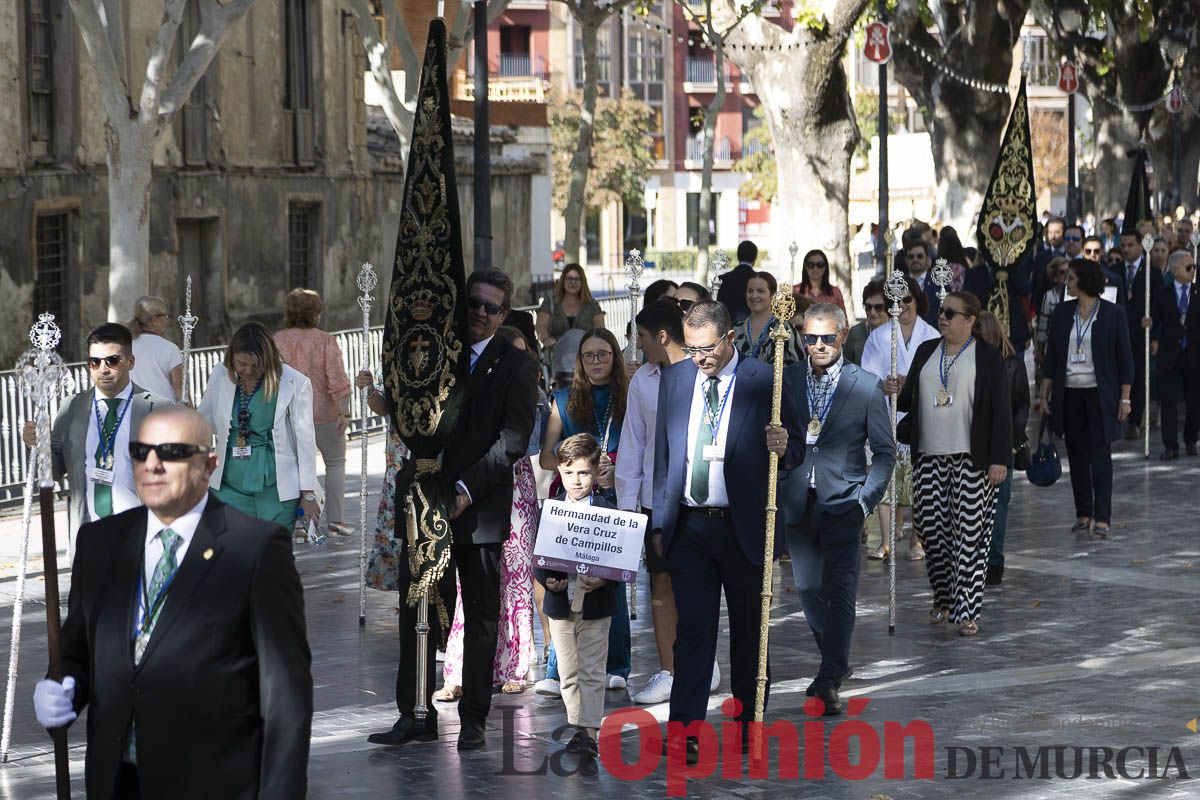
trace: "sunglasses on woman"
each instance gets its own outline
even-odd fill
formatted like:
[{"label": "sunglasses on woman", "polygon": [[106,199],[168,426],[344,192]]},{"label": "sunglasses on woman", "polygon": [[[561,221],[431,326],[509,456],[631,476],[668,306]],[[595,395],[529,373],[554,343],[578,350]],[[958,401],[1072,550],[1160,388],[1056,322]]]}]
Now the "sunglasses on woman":
[{"label": "sunglasses on woman", "polygon": [[939,311],[939,316],[944,319],[951,320],[958,316],[962,316],[964,317],[969,316],[964,312],[943,306]]},{"label": "sunglasses on woman", "polygon": [[136,462],[144,462],[148,457],[151,451],[155,452],[159,460],[166,462],[182,461],[199,454],[207,454],[211,452],[211,448],[188,443],[168,443],[150,444],[137,441],[129,441],[129,455]]},{"label": "sunglasses on woman", "polygon": [[824,269],[828,267],[824,262],[811,261],[804,264],[805,268],[810,269]]},{"label": "sunglasses on woman", "polygon": [[688,299],[678,299],[677,302],[681,310],[686,313],[695,305],[697,301],[692,300]]},{"label": "sunglasses on woman", "polygon": [[125,359],[124,355],[115,354],[104,357],[88,357],[87,360],[88,367],[93,370],[99,369],[102,363],[106,365],[110,368],[115,368],[121,364]]},{"label": "sunglasses on woman", "polygon": [[867,312],[884,312],[886,309],[886,303],[872,303],[868,302],[863,304]]}]

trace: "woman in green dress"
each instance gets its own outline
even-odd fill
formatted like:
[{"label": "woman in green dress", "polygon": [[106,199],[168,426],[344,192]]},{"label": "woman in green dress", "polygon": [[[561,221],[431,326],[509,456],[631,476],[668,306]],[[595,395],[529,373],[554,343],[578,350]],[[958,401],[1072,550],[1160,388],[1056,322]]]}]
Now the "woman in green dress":
[{"label": "woman in green dress", "polygon": [[224,363],[213,370],[199,409],[212,425],[217,439],[217,452],[222,456],[209,484],[222,501],[251,515],[292,528],[300,515],[314,522],[321,516],[316,494],[315,455],[316,451],[311,384],[303,374],[283,364],[271,333],[262,323],[249,322],[237,330],[226,353]]}]

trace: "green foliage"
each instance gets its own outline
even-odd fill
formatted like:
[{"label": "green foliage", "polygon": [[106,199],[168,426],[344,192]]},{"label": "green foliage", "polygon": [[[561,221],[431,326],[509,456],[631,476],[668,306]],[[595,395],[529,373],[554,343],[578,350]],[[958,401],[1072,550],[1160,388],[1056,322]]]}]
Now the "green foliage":
[{"label": "green foliage", "polygon": [[824,30],[828,24],[828,20],[816,0],[794,0],[791,9],[791,14],[796,24],[814,31]]},{"label": "green foliage", "polygon": [[[761,124],[750,129],[743,137],[743,156],[733,166],[734,170],[744,174],[746,179],[739,188],[739,196],[745,199],[773,202],[777,192],[777,170],[772,139],[767,124]],[[755,118],[764,119],[764,108],[760,106],[754,110]]]},{"label": "green foliage", "polygon": [[[655,160],[653,142],[653,115],[649,106],[625,90],[619,99],[598,97],[585,203],[588,208],[597,208],[619,199],[632,209],[643,206],[645,184]],[[549,107],[553,166],[553,203],[556,210],[562,211],[566,209],[571,173],[571,161],[577,145],[582,104],[582,91],[576,91],[568,94],[553,93]]]}]

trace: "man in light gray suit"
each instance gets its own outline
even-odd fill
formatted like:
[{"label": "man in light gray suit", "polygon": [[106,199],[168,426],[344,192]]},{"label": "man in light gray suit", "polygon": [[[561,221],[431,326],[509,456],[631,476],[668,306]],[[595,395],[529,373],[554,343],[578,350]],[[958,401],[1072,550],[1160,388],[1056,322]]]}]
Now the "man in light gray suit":
[{"label": "man in light gray suit", "polygon": [[[821,653],[821,667],[807,694],[823,700],[826,715],[839,714],[842,708],[837,691],[849,668],[849,649],[855,618],[860,536],[864,521],[883,498],[896,456],[887,403],[881,383],[873,374],[843,360],[840,354],[848,333],[844,311],[831,304],[816,304],[805,313],[802,339],[808,358],[784,369],[784,397],[806,430],[807,458],[786,476],[781,494],[796,586],[806,616]],[[870,443],[873,463],[867,468],[865,446]]]},{"label": "man in light gray suit", "polygon": [[[94,387],[64,400],[52,427],[51,439],[53,476],[57,480],[68,479],[70,488],[68,508],[69,550],[81,525],[141,505],[134,487],[132,463],[128,448],[130,432],[138,429],[144,417],[154,410],[173,405],[171,401],[153,394],[131,383],[130,375],[134,362],[131,331],[118,323],[104,323],[93,330],[87,338],[88,356],[87,363]],[[22,439],[31,447],[36,446],[36,431],[32,422],[25,422]]]}]

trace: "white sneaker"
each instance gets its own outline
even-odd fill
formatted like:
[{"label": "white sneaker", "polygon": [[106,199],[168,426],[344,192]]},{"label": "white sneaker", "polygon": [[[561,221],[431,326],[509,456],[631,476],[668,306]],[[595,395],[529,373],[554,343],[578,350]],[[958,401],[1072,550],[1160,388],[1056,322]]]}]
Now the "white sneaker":
[{"label": "white sneaker", "polygon": [[662,703],[669,700],[673,684],[673,675],[665,669],[654,675],[644,689],[633,697],[634,703],[649,705]]},{"label": "white sneaker", "polygon": [[710,693],[715,692],[718,688],[720,681],[721,675],[718,662],[714,661],[714,665],[710,685]]},{"label": "white sneaker", "polygon": [[606,689],[611,690],[616,690],[625,689],[627,686],[627,680],[619,675],[609,674],[606,677]]},{"label": "white sneaker", "polygon": [[541,679],[534,686],[534,690],[536,694],[548,696],[561,697],[561,688],[559,680],[549,679]]}]

